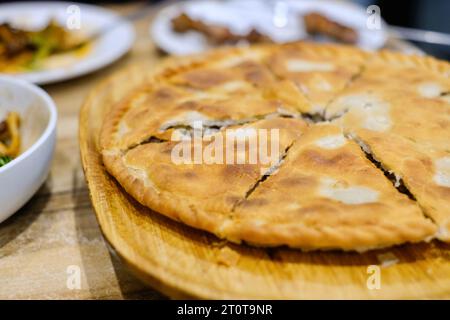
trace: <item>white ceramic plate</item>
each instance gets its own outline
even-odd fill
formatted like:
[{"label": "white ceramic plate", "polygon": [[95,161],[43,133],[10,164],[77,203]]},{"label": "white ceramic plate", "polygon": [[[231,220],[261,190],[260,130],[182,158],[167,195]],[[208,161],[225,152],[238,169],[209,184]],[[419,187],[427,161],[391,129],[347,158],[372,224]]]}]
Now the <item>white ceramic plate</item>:
[{"label": "white ceramic plate", "polygon": [[57,112],[53,101],[43,90],[32,84],[15,78],[0,76],[0,118],[3,119],[7,112],[12,111],[16,112],[20,115],[21,121],[20,133],[21,137],[21,152],[19,156],[4,166],[0,167],[0,223],[19,209],[33,196],[43,183],[48,175],[55,146],[56,134]]},{"label": "white ceramic plate", "polygon": [[17,74],[12,76],[38,84],[45,84],[62,81],[90,73],[106,66],[117,60],[130,50],[135,38],[135,32],[132,25],[113,12],[96,6],[66,2],[36,2],[20,2],[0,4],[0,23],[9,22],[20,27],[33,28],[42,28],[48,23],[49,19],[54,18],[62,25],[67,25],[67,19],[74,18],[73,12],[67,9],[72,5],[77,5],[80,10],[80,27],[79,31],[83,34],[90,34],[115,21],[117,26],[99,37],[93,44],[89,52],[86,56],[74,58],[69,56],[60,58],[53,66],[36,71]]},{"label": "white ceramic plate", "polygon": [[377,49],[383,46],[387,38],[385,25],[383,21],[381,30],[369,30],[366,26],[366,22],[369,15],[364,8],[350,3],[333,1],[324,1],[293,0],[281,1],[287,9],[287,23],[283,28],[276,27],[273,20],[276,1],[240,0],[223,1],[205,0],[200,0],[171,5],[160,11],[150,28],[150,32],[153,40],[162,50],[175,55],[183,55],[201,52],[210,48],[205,38],[197,32],[177,33],[172,30],[171,20],[182,12],[186,12],[192,17],[209,23],[227,26],[236,33],[245,34],[253,28],[269,36],[275,41],[280,43],[304,39],[306,35],[302,20],[299,16],[312,11],[320,12],[334,20],[357,30],[359,35],[359,41],[357,45],[366,49]]}]

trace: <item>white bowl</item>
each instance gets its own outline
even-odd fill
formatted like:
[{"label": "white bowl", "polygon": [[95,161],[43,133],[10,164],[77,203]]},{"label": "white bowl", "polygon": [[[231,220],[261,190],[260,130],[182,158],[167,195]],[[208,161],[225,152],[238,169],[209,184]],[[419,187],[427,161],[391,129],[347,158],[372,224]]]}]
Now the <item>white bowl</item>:
[{"label": "white bowl", "polygon": [[0,119],[9,111],[16,111],[21,116],[21,126],[20,130],[22,139],[21,154],[11,162],[0,168],[0,222],[4,221],[23,206],[38,190],[47,178],[49,171],[55,147],[56,134],[57,111],[53,101],[46,92],[36,86],[20,80],[7,77],[0,77]]}]

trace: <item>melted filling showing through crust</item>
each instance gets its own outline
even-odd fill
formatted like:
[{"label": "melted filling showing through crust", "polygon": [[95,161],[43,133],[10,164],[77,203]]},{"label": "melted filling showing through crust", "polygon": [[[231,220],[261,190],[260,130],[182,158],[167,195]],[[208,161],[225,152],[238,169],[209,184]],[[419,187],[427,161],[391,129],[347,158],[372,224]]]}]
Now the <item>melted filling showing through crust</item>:
[{"label": "melted filling showing through crust", "polygon": [[378,200],[379,194],[377,191],[364,186],[350,186],[342,185],[337,181],[331,178],[327,178],[321,180],[321,186],[318,192],[324,197],[339,201],[346,204],[355,204],[355,205],[375,202]]},{"label": "melted filling showing through crust", "polygon": [[435,161],[435,168],[436,172],[433,178],[437,185],[450,188],[450,157],[445,157],[439,159]]}]

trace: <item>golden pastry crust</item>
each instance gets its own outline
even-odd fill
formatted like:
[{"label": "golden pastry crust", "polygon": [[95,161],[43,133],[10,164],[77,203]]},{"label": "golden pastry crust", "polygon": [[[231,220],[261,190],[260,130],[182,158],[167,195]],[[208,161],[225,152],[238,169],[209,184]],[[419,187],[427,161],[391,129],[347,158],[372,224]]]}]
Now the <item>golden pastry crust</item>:
[{"label": "golden pastry crust", "polygon": [[276,245],[280,243],[305,249],[339,249],[364,251],[368,249],[384,247],[405,242],[416,242],[432,236],[437,231],[432,222],[424,218],[418,205],[405,195],[398,192],[379,170],[369,161],[356,143],[345,138],[340,128],[333,125],[325,124],[310,127],[292,147],[279,171],[261,184],[234,212],[233,221],[225,233],[252,243],[263,245]]},{"label": "golden pastry crust", "polygon": [[[172,152],[181,143],[174,141],[142,144],[126,152],[115,150],[103,150],[103,157],[104,164],[108,170],[119,182],[129,194],[142,204],[151,208],[173,219],[181,221],[191,226],[212,232],[223,238],[222,228],[230,218],[230,213],[234,205],[242,199],[248,191],[270,167],[259,162],[254,164],[226,164],[226,162],[208,165],[191,163],[186,164],[174,163]],[[276,118],[257,121],[239,128],[268,129],[279,129],[279,140],[281,152],[293,143],[306,128],[306,123],[299,119]],[[192,141],[185,141],[190,150],[194,146]],[[229,129],[224,129],[216,135],[220,134]],[[203,147],[210,143],[202,142]],[[246,149],[245,153],[249,153],[251,149]],[[224,158],[226,154],[225,148],[223,152]]]},{"label": "golden pastry crust", "polygon": [[322,113],[330,101],[356,76],[360,73],[365,63],[371,56],[371,54],[358,49],[342,46],[307,43],[294,43],[280,46],[278,49],[273,51],[266,59],[268,65],[275,74],[279,77],[293,82],[296,86],[310,101],[310,105],[306,105],[302,111],[308,113]]},{"label": "golden pastry crust", "polygon": [[347,132],[359,140],[386,169],[401,178],[408,189],[415,197],[427,216],[434,220],[440,228],[438,237],[445,241],[450,241],[450,182],[446,184],[446,179],[450,179],[450,174],[446,167],[447,159],[450,155],[450,64],[430,57],[409,56],[390,52],[382,52],[373,58],[359,78],[352,82],[327,109],[326,116],[331,119],[340,115],[334,122],[341,125]]},{"label": "golden pastry crust", "polygon": [[[244,241],[263,246],[287,245],[304,249],[322,249],[365,250],[430,239],[436,234],[442,240],[449,241],[450,137],[449,64],[432,58],[411,56],[389,52],[369,53],[351,47],[302,43],[281,45],[263,45],[246,48],[226,48],[203,55],[170,61],[153,73],[149,80],[114,107],[104,121],[100,141],[105,166],[131,196],[144,205],[171,218],[236,242]],[[278,165],[249,164],[175,164],[171,154],[182,139],[192,136],[196,122],[201,121],[205,135],[211,138],[228,129],[249,128],[269,128],[281,130],[280,148],[287,152]],[[372,155],[388,171],[403,179],[405,185],[416,199],[412,200],[395,188],[380,168],[372,164],[361,149]],[[322,115],[336,125],[317,123]],[[345,138],[338,127],[344,128]]]}]

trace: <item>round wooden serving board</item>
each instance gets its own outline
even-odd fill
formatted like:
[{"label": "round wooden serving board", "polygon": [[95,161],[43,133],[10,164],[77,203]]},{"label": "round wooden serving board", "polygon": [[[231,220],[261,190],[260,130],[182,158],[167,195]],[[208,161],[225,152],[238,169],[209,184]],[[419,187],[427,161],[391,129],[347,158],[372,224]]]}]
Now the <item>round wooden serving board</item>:
[{"label": "round wooden serving board", "polygon": [[[105,81],[92,91],[82,108],[80,116],[80,142],[82,161],[98,221],[105,237],[123,260],[138,276],[153,287],[174,298],[296,299],[439,298],[450,298],[450,245],[435,241],[427,244],[406,245],[388,249],[368,252],[363,254],[339,252],[306,252],[285,248],[263,249],[227,243],[205,232],[199,231],[170,220],[159,214],[143,207],[133,200],[105,170],[98,149],[98,137],[103,118],[113,105],[135,86],[141,84],[154,66],[140,65],[124,71]],[[367,282],[374,284],[367,269],[372,265],[380,266],[380,289],[369,289]],[[392,253],[399,261],[393,265],[381,267],[380,254]]]}]

